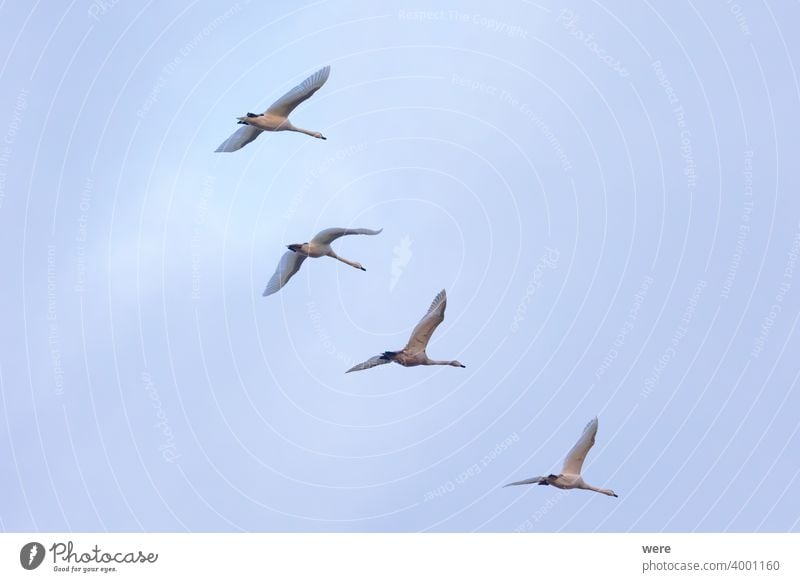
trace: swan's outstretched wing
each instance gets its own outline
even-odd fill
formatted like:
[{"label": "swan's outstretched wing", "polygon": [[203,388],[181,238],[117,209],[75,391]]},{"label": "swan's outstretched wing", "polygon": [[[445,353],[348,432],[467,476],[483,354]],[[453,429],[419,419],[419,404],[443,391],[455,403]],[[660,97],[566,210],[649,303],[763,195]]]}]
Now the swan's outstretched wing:
[{"label": "swan's outstretched wing", "polygon": [[382,354],[373,357],[366,361],[356,365],[346,371],[345,373],[356,371],[360,371],[392,362]]},{"label": "swan's outstretched wing", "polygon": [[408,342],[405,348],[406,352],[413,354],[424,351],[434,331],[443,320],[446,307],[446,294],[444,289],[437,294],[425,316],[420,321],[414,329]]},{"label": "swan's outstretched wing", "polygon": [[347,235],[376,235],[383,231],[382,229],[374,230],[363,228],[351,229],[335,227],[323,230],[316,234],[310,242],[317,244],[328,244],[341,237]]},{"label": "swan's outstretched wing", "polygon": [[595,438],[598,428],[598,420],[595,416],[586,426],[580,438],[567,455],[564,462],[562,473],[567,474],[579,475],[586,457],[589,451],[595,442]]},{"label": "swan's outstretched wing", "polygon": [[288,92],[271,105],[265,113],[286,117],[301,103],[310,97],[327,81],[330,71],[330,66],[325,66]]},{"label": "swan's outstretched wing", "polygon": [[255,127],[248,125],[244,125],[235,132],[214,151],[217,152],[231,152],[236,151],[255,140],[261,132],[263,131]]},{"label": "swan's outstretched wing", "polygon": [[520,481],[509,483],[503,486],[505,487],[521,485],[534,484],[542,483],[547,481],[546,477],[539,476]]},{"label": "swan's outstretched wing", "polygon": [[306,256],[292,251],[288,251],[283,255],[277,268],[261,296],[267,296],[276,292],[282,288],[294,274],[298,272],[303,262],[307,257]]}]

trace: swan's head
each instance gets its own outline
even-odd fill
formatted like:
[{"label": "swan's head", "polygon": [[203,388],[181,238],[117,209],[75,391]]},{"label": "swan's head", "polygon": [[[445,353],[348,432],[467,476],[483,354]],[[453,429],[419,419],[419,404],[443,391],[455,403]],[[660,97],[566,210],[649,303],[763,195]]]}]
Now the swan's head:
[{"label": "swan's head", "polygon": [[616,498],[620,497],[612,490],[607,490],[606,493],[607,495],[612,496]]},{"label": "swan's head", "polygon": [[295,252],[301,251],[300,250],[303,245],[301,244],[289,244],[291,245],[287,245],[287,247],[290,251]]},{"label": "swan's head", "polygon": [[451,366],[465,368],[467,367],[458,361],[453,361],[450,364]]}]

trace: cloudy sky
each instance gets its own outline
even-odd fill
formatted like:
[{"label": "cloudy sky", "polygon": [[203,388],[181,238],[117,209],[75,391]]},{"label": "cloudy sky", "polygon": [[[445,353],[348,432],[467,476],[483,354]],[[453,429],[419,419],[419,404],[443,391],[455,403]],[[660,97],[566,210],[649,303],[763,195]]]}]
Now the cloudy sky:
[{"label": "cloudy sky", "polygon": [[[74,2],[67,7],[5,3],[0,8],[0,244],[4,273],[0,290],[0,530],[17,531],[798,531],[797,487],[800,266],[797,39],[790,26],[800,17],[797,4],[532,2],[241,2]],[[332,65],[328,84],[292,114],[295,124],[325,133],[327,142],[298,134],[268,134],[232,155],[213,153],[246,111],[258,111],[326,63]],[[467,369],[390,366],[344,375],[350,366],[384,350],[398,349],[441,288],[449,294],[446,318],[428,347],[431,358],[461,360]],[[285,247],[330,226],[384,228],[380,236],[340,238],[335,249],[368,268],[363,273],[331,259],[310,260],[279,294],[260,297]],[[564,455],[594,415],[601,426],[583,472],[590,484],[615,489],[620,498],[541,487],[501,488],[504,483],[559,470]]]}]

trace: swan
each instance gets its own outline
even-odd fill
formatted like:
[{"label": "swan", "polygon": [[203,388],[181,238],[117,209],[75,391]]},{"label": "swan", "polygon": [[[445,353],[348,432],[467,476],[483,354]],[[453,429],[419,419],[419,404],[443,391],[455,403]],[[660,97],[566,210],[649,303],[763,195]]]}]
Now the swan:
[{"label": "swan", "polygon": [[288,118],[289,114],[301,103],[310,97],[327,81],[330,71],[330,66],[325,66],[288,92],[270,106],[263,114],[259,115],[248,112],[245,117],[238,117],[238,123],[244,125],[235,132],[214,151],[219,152],[232,152],[240,149],[254,140],[264,131],[293,131],[303,133],[319,139],[326,139],[321,133],[304,129],[294,126]]},{"label": "swan", "polygon": [[346,235],[377,235],[384,229],[372,230],[364,228],[352,229],[334,227],[322,230],[313,237],[310,242],[286,245],[289,251],[283,255],[275,272],[266,287],[262,295],[267,296],[275,293],[283,287],[294,274],[298,272],[304,260],[308,257],[316,258],[326,256],[334,258],[362,271],[367,271],[360,263],[351,261],[336,254],[330,245],[334,240]]},{"label": "swan", "polygon": [[456,360],[448,361],[429,360],[425,350],[430,339],[435,330],[443,322],[446,305],[446,293],[443,289],[436,296],[427,312],[414,329],[406,346],[400,351],[387,351],[349,369],[346,373],[363,370],[392,362],[408,367],[422,365],[447,365],[463,368],[467,367]]},{"label": "swan", "polygon": [[586,483],[580,474],[585,458],[595,442],[595,438],[598,428],[598,420],[596,416],[586,426],[580,438],[567,455],[560,475],[551,474],[545,477],[540,476],[507,484],[503,487],[529,484],[550,485],[562,489],[581,489],[590,490],[610,496],[619,497],[614,491],[595,487]]}]

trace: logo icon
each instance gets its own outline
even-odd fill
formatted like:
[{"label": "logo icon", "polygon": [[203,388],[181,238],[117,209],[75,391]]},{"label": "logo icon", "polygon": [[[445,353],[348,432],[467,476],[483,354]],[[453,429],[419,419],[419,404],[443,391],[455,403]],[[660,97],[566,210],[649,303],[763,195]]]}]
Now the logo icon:
[{"label": "logo icon", "polygon": [[392,276],[389,286],[390,293],[394,289],[402,275],[405,268],[409,263],[413,255],[411,248],[413,240],[406,234],[393,249],[393,257],[391,267]]},{"label": "logo icon", "polygon": [[33,570],[40,566],[45,557],[45,549],[43,545],[37,542],[29,542],[23,546],[20,552],[20,562],[23,568],[27,570]]}]

